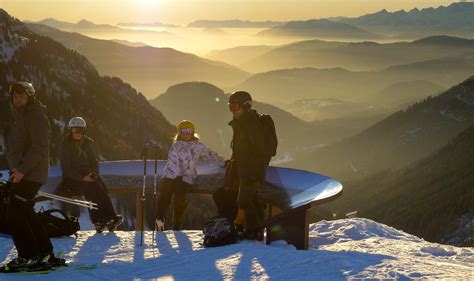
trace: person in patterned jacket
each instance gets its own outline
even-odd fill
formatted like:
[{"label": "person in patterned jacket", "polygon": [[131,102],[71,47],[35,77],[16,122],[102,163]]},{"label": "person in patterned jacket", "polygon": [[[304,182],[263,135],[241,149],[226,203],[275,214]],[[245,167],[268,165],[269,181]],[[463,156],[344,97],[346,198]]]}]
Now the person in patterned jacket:
[{"label": "person in patterned jacket", "polygon": [[192,186],[197,176],[197,164],[199,160],[202,160],[220,165],[225,165],[223,158],[219,156],[200,141],[198,136],[195,132],[195,126],[191,121],[183,120],[177,126],[178,132],[172,145],[169,150],[167,164],[165,165],[163,177],[160,183],[160,192],[158,198],[156,224],[157,230],[164,230],[164,225],[167,212],[171,200],[174,194],[174,207],[172,221],[173,230],[180,230],[184,212],[187,206],[186,196],[188,191]]}]

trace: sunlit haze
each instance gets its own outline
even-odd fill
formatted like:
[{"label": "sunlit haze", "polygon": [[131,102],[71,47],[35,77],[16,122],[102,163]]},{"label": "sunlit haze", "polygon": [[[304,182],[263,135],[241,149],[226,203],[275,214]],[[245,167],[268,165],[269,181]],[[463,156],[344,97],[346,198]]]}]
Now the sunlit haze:
[{"label": "sunlit haze", "polygon": [[275,1],[257,0],[253,1],[241,0],[209,0],[205,1],[193,0],[182,1],[166,0],[146,0],[124,1],[102,0],[95,1],[83,0],[0,0],[0,6],[22,20],[40,20],[44,18],[51,17],[64,21],[78,21],[84,18],[99,23],[105,23],[114,24],[119,22],[130,21],[153,22],[157,21],[175,24],[187,24],[198,19],[219,20],[236,18],[246,20],[279,20],[283,21],[299,19],[321,18],[335,16],[357,16],[378,11],[385,8],[389,11],[393,11],[402,9],[409,10],[415,8],[436,7],[454,2],[445,0],[431,1],[423,1],[419,0],[409,1],[367,0],[363,1],[353,0],[336,1],[318,0],[314,1],[302,0],[287,0]]}]

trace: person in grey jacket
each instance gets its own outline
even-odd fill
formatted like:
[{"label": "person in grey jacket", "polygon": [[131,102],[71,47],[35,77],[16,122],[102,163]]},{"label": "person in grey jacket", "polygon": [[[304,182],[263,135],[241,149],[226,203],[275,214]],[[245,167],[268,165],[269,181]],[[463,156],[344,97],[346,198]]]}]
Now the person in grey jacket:
[{"label": "person in grey jacket", "polygon": [[7,140],[7,157],[11,174],[9,178],[10,186],[10,192],[6,216],[9,230],[18,253],[18,257],[9,262],[6,267],[13,270],[19,269],[32,271],[46,268],[52,265],[63,265],[65,260],[54,257],[52,245],[48,235],[43,226],[36,216],[34,209],[34,198],[42,185],[47,182],[49,169],[50,133],[50,127],[45,106],[40,103],[35,97],[35,90],[31,84],[26,82],[16,82],[10,86],[9,92],[14,109],[13,125]]},{"label": "person in grey jacket", "polygon": [[106,226],[112,233],[123,221],[122,216],[116,214],[108,194],[107,188],[101,179],[99,174],[98,157],[97,153],[94,147],[94,140],[85,135],[86,125],[86,121],[81,117],[73,117],[68,124],[69,131],[62,144],[61,155],[61,164],[63,180],[61,188],[72,191],[75,193],[82,193],[87,200],[98,204],[98,209],[89,210],[91,220],[96,229],[97,233],[102,233]]}]

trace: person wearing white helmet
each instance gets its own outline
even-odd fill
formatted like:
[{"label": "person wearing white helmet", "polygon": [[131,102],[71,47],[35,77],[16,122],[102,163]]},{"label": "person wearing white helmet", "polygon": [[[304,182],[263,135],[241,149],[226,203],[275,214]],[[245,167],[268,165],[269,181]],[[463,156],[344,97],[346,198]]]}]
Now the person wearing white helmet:
[{"label": "person wearing white helmet", "polygon": [[93,140],[85,135],[86,127],[86,121],[81,117],[73,117],[68,124],[68,133],[63,142],[60,156],[63,179],[61,186],[62,189],[82,193],[87,200],[98,204],[98,210],[89,210],[91,220],[96,229],[97,233],[101,233],[107,227],[109,231],[113,232],[121,224],[123,220],[121,216],[116,214],[111,201],[108,195],[107,189],[99,175],[98,156],[95,149]]}]

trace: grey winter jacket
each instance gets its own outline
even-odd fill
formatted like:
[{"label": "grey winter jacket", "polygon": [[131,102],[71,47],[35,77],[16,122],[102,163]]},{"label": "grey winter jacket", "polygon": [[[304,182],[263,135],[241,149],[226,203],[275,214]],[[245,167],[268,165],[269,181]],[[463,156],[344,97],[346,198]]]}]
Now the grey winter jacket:
[{"label": "grey winter jacket", "polygon": [[64,140],[62,145],[60,158],[61,162],[62,174],[64,180],[69,180],[82,181],[84,177],[91,173],[99,174],[98,159],[98,155],[94,146],[94,140],[84,135],[82,141],[75,141],[69,137]]},{"label": "grey winter jacket", "polygon": [[23,179],[26,180],[43,184],[47,182],[49,170],[50,156],[50,137],[51,133],[50,126],[47,116],[47,112],[46,107],[36,100],[33,100],[23,107],[14,109],[13,125],[7,138],[7,157],[10,170],[17,170],[25,175]]}]

